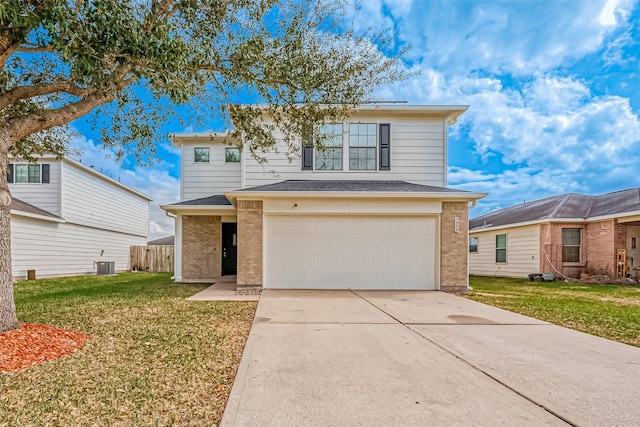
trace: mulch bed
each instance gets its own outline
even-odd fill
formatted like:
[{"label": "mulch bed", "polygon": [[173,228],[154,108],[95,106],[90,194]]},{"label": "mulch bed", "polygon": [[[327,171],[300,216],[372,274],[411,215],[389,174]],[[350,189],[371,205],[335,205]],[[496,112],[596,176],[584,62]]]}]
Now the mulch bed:
[{"label": "mulch bed", "polygon": [[35,323],[22,323],[21,328],[5,332],[0,335],[0,371],[11,371],[20,370],[35,366],[50,360],[56,359],[80,349],[90,337],[80,332],[60,328],[50,325]]}]

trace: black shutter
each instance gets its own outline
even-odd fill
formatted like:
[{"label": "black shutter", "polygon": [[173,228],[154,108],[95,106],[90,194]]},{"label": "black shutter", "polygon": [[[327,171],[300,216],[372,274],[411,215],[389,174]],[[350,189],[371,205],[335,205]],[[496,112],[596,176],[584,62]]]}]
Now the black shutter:
[{"label": "black shutter", "polygon": [[14,181],[14,165],[12,164],[7,165],[9,166],[7,177],[8,184],[9,183],[13,183]]},{"label": "black shutter", "polygon": [[42,164],[42,183],[50,183],[50,164]]},{"label": "black shutter", "polygon": [[390,124],[379,124],[380,152],[380,161],[379,170],[390,170]]},{"label": "black shutter", "polygon": [[302,141],[302,170],[313,170],[313,143],[312,130],[309,126],[309,128],[304,130]]}]

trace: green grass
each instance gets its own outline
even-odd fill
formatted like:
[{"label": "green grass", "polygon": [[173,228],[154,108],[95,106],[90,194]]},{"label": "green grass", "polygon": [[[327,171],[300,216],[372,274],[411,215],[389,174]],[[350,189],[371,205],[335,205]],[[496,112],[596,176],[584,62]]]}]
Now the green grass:
[{"label": "green grass", "polygon": [[170,284],[169,274],[125,273],[110,277],[92,276],[20,282],[14,288],[19,321],[45,323],[86,333],[92,337],[84,348],[72,354],[26,370],[0,373],[0,425],[20,426],[37,425],[214,425],[219,422],[253,318],[257,304],[245,302],[186,302],[185,298],[203,289],[207,286]]},{"label": "green grass", "polygon": [[593,285],[558,282],[533,282],[523,279],[519,279],[472,276],[469,281],[474,290],[469,292],[468,298],[491,305],[563,326],[624,343],[640,347],[640,286]]}]

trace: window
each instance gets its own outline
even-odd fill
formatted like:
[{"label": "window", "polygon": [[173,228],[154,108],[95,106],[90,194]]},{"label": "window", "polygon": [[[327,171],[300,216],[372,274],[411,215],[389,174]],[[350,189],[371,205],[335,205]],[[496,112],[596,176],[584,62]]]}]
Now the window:
[{"label": "window", "polygon": [[226,147],[225,150],[225,162],[229,163],[233,163],[240,162],[240,152],[239,148],[235,147]]},{"label": "window", "polygon": [[562,261],[566,263],[580,263],[581,228],[562,228]]},{"label": "window", "polygon": [[207,147],[198,147],[194,148],[194,162],[197,163],[209,163],[210,161],[210,149]]},{"label": "window", "polygon": [[41,181],[40,177],[41,173],[39,164],[16,164],[14,168],[15,178],[14,183],[40,183]]},{"label": "window", "polygon": [[469,252],[472,253],[477,253],[478,251],[478,237],[470,237],[469,240]]},{"label": "window", "polygon": [[349,147],[349,170],[376,170],[377,135],[376,128],[376,124],[350,124]]},{"label": "window", "polygon": [[507,238],[507,234],[496,235],[496,263],[506,263]]},{"label": "window", "polygon": [[321,139],[320,142],[324,145],[325,149],[317,149],[315,156],[315,170],[342,170],[343,145],[342,138],[342,124],[326,124],[318,127],[317,133]]}]

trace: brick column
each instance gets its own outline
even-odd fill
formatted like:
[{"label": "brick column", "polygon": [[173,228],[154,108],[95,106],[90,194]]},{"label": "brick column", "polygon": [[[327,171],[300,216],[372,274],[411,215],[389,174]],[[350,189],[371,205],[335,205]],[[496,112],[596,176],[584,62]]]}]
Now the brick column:
[{"label": "brick column", "polygon": [[221,251],[222,239],[221,235],[222,229],[221,216],[194,216],[191,215],[182,217],[182,280],[189,281],[206,280],[221,278]]},{"label": "brick column", "polygon": [[[468,285],[468,208],[467,202],[442,202],[441,227],[441,260],[440,289],[441,291],[453,293],[466,293]],[[458,219],[456,228],[456,218]]]},{"label": "brick column", "polygon": [[237,279],[237,285],[244,286],[262,286],[262,258],[263,238],[262,234],[263,230],[263,205],[262,201],[248,201],[240,200],[237,204],[238,244]]}]

